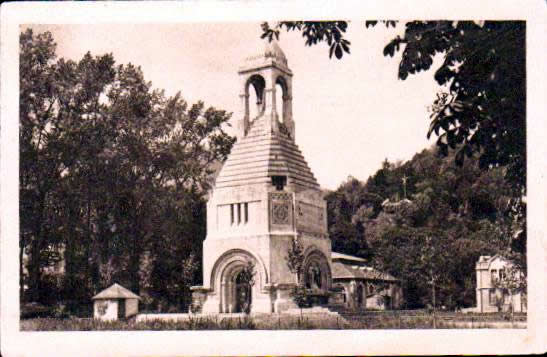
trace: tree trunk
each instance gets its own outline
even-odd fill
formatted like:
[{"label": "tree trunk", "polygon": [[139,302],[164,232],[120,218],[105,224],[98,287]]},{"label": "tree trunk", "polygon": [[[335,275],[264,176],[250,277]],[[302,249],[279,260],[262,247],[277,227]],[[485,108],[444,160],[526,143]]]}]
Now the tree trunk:
[{"label": "tree trunk", "polygon": [[[140,286],[139,276],[140,260],[140,252],[141,250],[139,246],[141,239],[139,239],[142,232],[139,225],[139,218],[137,212],[134,212],[133,217],[132,227],[130,228],[131,236],[131,244],[129,260],[129,270],[131,289],[134,293],[139,294]],[[135,209],[137,207],[135,204]]]},{"label": "tree trunk", "polygon": [[436,310],[436,292],[435,279],[432,279],[432,295],[433,313],[433,328],[436,329],[436,318],[435,314]]},{"label": "tree trunk", "polygon": [[86,276],[86,287],[90,282],[92,295],[93,293],[94,295],[97,291],[95,282],[93,278],[93,261],[91,249],[92,245],[91,228],[91,201],[90,184],[91,183],[87,182],[86,213],[86,231],[85,246],[84,250],[85,254],[85,269],[87,273]]},{"label": "tree trunk", "polygon": [[435,312],[436,308],[436,290],[435,283],[432,283],[432,298],[433,312]]},{"label": "tree trunk", "polygon": [[64,294],[63,298],[68,300],[81,299],[82,297],[80,291],[76,292],[76,286],[77,279],[76,275],[77,271],[76,258],[76,245],[75,243],[77,235],[75,228],[75,224],[80,218],[75,207],[75,203],[72,197],[68,197],[67,200],[68,211],[66,224],[67,226],[66,236],[64,238],[65,247],[64,256],[65,266],[64,285],[63,290]]},{"label": "tree trunk", "polygon": [[31,239],[29,257],[27,268],[29,281],[29,297],[31,301],[37,301],[40,299],[41,283],[41,273],[40,269],[41,263],[41,248],[44,244],[45,238],[44,240],[42,227],[45,208],[46,193],[40,193],[39,198],[37,217],[39,218],[34,223],[33,231],[34,235]]},{"label": "tree trunk", "polygon": [[26,244],[24,239],[21,235],[20,240],[19,261],[19,275],[20,283],[19,298],[20,302],[25,301],[24,292],[25,279],[24,278],[24,264],[23,260],[24,256],[24,249]]}]

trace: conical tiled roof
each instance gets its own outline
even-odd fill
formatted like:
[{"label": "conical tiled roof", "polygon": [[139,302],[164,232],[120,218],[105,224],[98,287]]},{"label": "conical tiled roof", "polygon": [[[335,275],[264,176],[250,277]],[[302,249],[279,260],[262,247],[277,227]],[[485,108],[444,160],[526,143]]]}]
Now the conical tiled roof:
[{"label": "conical tiled roof", "polygon": [[287,176],[287,184],[294,184],[309,189],[319,189],[319,185],[298,147],[290,137],[282,130],[278,133],[272,133],[265,116],[257,118],[252,124],[248,134],[239,141],[235,143],[216,180],[215,188],[238,186],[252,184],[271,183],[271,176]]},{"label": "conical tiled roof", "polygon": [[130,299],[140,299],[140,297],[129,290],[120,285],[116,283],[99,293],[92,298],[93,300],[100,299],[119,299],[123,298]]}]

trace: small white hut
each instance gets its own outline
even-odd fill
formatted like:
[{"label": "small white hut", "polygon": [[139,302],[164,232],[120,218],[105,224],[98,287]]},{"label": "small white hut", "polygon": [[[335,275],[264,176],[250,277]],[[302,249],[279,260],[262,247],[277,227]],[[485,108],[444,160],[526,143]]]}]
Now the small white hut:
[{"label": "small white hut", "polygon": [[138,314],[138,301],[140,297],[129,290],[116,283],[102,291],[93,297],[94,303],[94,318],[104,320],[116,320],[122,318],[126,318]]}]

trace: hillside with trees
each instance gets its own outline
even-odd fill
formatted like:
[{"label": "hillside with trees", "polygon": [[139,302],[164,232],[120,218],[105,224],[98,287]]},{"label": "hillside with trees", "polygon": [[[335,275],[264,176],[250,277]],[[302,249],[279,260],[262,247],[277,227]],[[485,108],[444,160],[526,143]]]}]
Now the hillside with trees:
[{"label": "hillside with trees", "polygon": [[457,165],[452,154],[442,158],[435,147],[418,153],[409,161],[393,163],[384,160],[381,168],[364,183],[351,177],[336,190],[327,194],[329,232],[334,251],[361,256],[369,261],[370,265],[388,272],[402,280],[405,297],[409,309],[433,304],[433,287],[435,291],[436,306],[456,307],[473,306],[475,298],[475,264],[479,256],[500,253],[515,259],[524,270],[526,233],[522,220],[515,219],[515,215],[525,212],[515,212],[515,205],[510,186],[504,178],[504,168],[486,171],[481,170],[478,160],[466,160],[462,166]]}]

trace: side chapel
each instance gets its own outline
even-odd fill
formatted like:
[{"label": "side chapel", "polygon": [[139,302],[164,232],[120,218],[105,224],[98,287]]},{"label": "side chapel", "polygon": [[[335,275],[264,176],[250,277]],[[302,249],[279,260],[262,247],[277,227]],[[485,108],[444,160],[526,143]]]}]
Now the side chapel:
[{"label": "side chapel", "polygon": [[[333,283],[331,252],[331,242],[328,235],[326,203],[319,185],[295,142],[295,124],[292,113],[292,72],[288,66],[287,58],[276,42],[267,43],[263,51],[246,59],[239,71],[241,110],[237,118],[237,141],[219,173],[209,196],[207,206],[207,236],[203,243],[203,285],[193,287],[193,303],[203,313],[232,313],[243,312],[250,306],[250,312],[275,313],[297,307],[289,295],[297,282],[295,274],[291,273],[285,261],[293,239],[297,239],[303,247],[304,259],[302,276],[305,286],[313,290],[317,303],[324,304]],[[253,284],[246,284],[243,279],[244,271],[250,262],[254,268],[255,274]],[[256,103],[250,103],[251,91],[256,95]],[[251,105],[256,105],[256,115],[251,117]],[[275,103],[280,98],[283,103]]]}]

